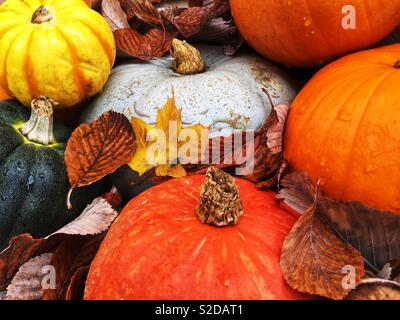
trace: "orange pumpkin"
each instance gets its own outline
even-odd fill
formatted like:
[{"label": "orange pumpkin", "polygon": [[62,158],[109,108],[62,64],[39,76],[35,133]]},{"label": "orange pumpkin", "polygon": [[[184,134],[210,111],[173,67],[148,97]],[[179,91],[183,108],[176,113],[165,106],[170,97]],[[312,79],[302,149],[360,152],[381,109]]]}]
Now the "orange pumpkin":
[{"label": "orange pumpkin", "polygon": [[288,119],[285,136],[285,156],[289,161],[293,170],[305,170],[315,179],[320,176],[322,188],[332,197],[343,200],[357,200],[376,208],[400,213],[400,44],[393,45],[361,52],[347,56],[325,67],[310,80],[294,101]]},{"label": "orange pumpkin", "polygon": [[302,1],[294,0],[281,1],[275,0],[230,0],[232,12],[236,23],[240,31],[249,44],[261,54],[270,59],[286,65],[298,67],[310,67],[320,65],[330,61],[334,58],[350,52],[366,48],[381,40],[393,31],[400,21],[400,0],[306,0]]},{"label": "orange pumpkin", "polygon": [[205,175],[197,175],[168,181],[144,192],[129,202],[109,231],[90,269],[85,290],[85,299],[301,299],[310,297],[291,290],[284,281],[279,266],[281,249],[284,239],[297,218],[278,203],[273,192],[264,192],[257,190],[254,184],[241,179],[236,179],[242,201],[244,212],[237,225],[220,227],[201,223],[196,216],[196,207],[200,201],[200,191]]}]

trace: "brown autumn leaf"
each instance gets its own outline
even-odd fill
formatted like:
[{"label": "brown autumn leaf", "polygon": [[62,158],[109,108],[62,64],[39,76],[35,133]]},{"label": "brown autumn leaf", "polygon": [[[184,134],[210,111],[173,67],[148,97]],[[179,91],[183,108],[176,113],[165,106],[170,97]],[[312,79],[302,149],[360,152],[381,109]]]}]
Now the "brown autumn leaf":
[{"label": "brown autumn leaf", "polygon": [[[95,245],[89,241],[96,239],[100,242],[102,237],[113,221],[118,213],[114,210],[119,207],[121,203],[118,199],[121,200],[121,195],[114,187],[110,192],[104,195],[100,198],[95,199],[93,203],[86,208],[82,214],[83,217],[78,217],[75,222],[71,223],[45,238],[38,239],[34,239],[28,234],[22,234],[11,239],[10,244],[5,250],[0,253],[0,291],[4,291],[14,278],[20,267],[34,257],[47,253],[57,252],[57,248],[70,239],[79,239],[80,243],[84,246],[86,242],[91,243],[88,248],[95,250]],[[84,253],[83,258],[76,259],[73,261],[83,261],[90,260],[90,255],[87,250],[79,250]],[[70,251],[69,254],[77,254]],[[78,234],[81,230],[83,235]],[[106,199],[111,202],[106,203]],[[111,203],[116,206],[112,207]],[[96,254],[93,250],[92,254]]]},{"label": "brown autumn leaf", "polygon": [[349,294],[346,300],[400,300],[400,276],[392,280],[376,279],[363,279],[364,281],[353,291]]},{"label": "brown autumn leaf", "polygon": [[[320,210],[324,215],[327,222],[338,237],[343,241],[350,244],[361,253],[365,260],[366,267],[376,274],[390,261],[400,258],[400,216],[389,212],[385,212],[365,206],[361,203],[353,201],[348,202],[336,201],[324,195],[320,195],[318,205]],[[290,206],[296,210],[294,203],[303,208],[307,206],[307,202],[315,196],[315,191],[310,187],[311,179],[304,173],[300,172],[296,172],[287,175],[282,179],[281,183],[284,187],[279,193],[279,197]],[[294,193],[300,200],[296,199],[293,195]],[[308,203],[311,205],[312,201]]]},{"label": "brown autumn leaf", "polygon": [[159,29],[151,29],[144,35],[135,30],[128,28],[115,30],[114,35],[117,48],[121,51],[124,56],[133,57],[144,60],[148,60],[155,57],[161,57],[172,48],[172,41],[175,37],[177,33],[165,32]]},{"label": "brown autumn leaf", "polygon": [[84,291],[86,279],[89,271],[90,266],[85,266],[83,267],[79,267],[72,276],[65,295],[65,300],[83,300],[84,295]]},{"label": "brown autumn leaf", "polygon": [[127,18],[126,14],[121,7],[120,2],[117,0],[103,0],[102,3],[102,15],[107,21],[111,28],[113,32],[119,29],[128,28],[130,27]]},{"label": "brown autumn leaf", "polygon": [[151,25],[157,26],[163,26],[163,21],[160,12],[152,5],[151,1],[145,0],[120,0],[121,6],[125,11],[127,15],[128,20],[131,20],[132,18],[136,18],[142,21]]},{"label": "brown autumn leaf", "polygon": [[184,38],[188,38],[200,32],[203,27],[209,20],[209,13],[207,8],[203,7],[191,7],[186,10],[182,13],[176,16],[173,20],[173,24],[177,29],[183,36]]},{"label": "brown autumn leaf", "polygon": [[22,265],[19,269],[11,283],[7,288],[7,300],[40,300],[43,294],[43,290],[42,281],[44,276],[43,272],[43,268],[51,264],[52,253],[46,253],[35,257],[31,259],[27,262]]},{"label": "brown autumn leaf", "polygon": [[71,206],[69,200],[72,190],[76,188],[92,184],[107,175],[113,172],[122,165],[129,162],[135,149],[135,137],[133,129],[128,119],[122,114],[112,111],[105,113],[97,120],[89,124],[81,124],[72,134],[67,144],[64,156],[69,180],[72,187],[68,196],[67,202],[69,209]]},{"label": "brown autumn leaf", "polygon": [[365,272],[364,267],[364,260],[358,251],[348,244],[340,240],[326,222],[319,206],[318,191],[314,203],[295,224],[284,241],[280,263],[284,279],[293,288],[299,291],[334,299],[342,299],[351,291],[352,287],[345,282],[346,268],[352,268],[355,277],[354,284],[358,284]]},{"label": "brown autumn leaf", "polygon": [[78,237],[69,237],[64,239],[54,252],[50,264],[57,270],[56,277],[56,285],[54,289],[48,289],[44,290],[42,298],[44,300],[56,300],[65,299],[68,289],[71,284],[72,278],[79,269],[82,268],[89,267],[97,252],[101,243],[105,236],[106,232],[94,236]]}]

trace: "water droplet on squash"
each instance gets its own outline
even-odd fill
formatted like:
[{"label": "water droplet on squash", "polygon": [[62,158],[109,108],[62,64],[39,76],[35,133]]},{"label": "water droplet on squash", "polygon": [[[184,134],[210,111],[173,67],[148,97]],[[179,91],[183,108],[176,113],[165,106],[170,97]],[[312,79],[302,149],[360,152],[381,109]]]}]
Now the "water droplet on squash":
[{"label": "water droplet on squash", "polygon": [[45,178],[45,174],[44,173],[40,173],[39,176],[40,179],[44,179]]},{"label": "water droplet on squash", "polygon": [[304,25],[305,27],[309,27],[312,23],[312,22],[311,18],[305,17],[304,20]]},{"label": "water droplet on squash", "polygon": [[2,195],[1,198],[2,201],[6,201],[7,197],[4,195]]},{"label": "water droplet on squash", "polygon": [[378,169],[375,165],[369,164],[365,167],[365,173],[372,173],[377,171]]},{"label": "water droplet on squash", "polygon": [[34,179],[32,175],[31,174],[28,178],[27,185],[26,183],[27,191],[30,192],[31,192],[33,188],[34,183]]}]

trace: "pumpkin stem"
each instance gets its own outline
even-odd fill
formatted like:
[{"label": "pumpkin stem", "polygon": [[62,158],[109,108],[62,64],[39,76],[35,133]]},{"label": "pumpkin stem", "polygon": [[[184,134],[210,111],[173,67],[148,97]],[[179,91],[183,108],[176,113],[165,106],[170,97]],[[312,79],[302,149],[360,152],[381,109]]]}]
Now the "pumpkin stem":
[{"label": "pumpkin stem", "polygon": [[174,60],[172,66],[173,70],[177,73],[183,75],[187,75],[200,73],[205,71],[206,67],[200,53],[198,49],[192,46],[185,41],[181,41],[175,38],[172,42],[172,49],[171,49]]},{"label": "pumpkin stem", "polygon": [[399,60],[395,62],[394,66],[395,68],[400,69],[400,60]]},{"label": "pumpkin stem", "polygon": [[53,128],[53,107],[59,104],[58,103],[46,97],[38,97],[31,102],[31,116],[27,123],[22,127],[20,129],[21,133],[29,140],[43,145],[48,145],[54,143]]},{"label": "pumpkin stem", "polygon": [[233,177],[221,170],[215,167],[210,167],[206,173],[206,178],[201,187],[200,194],[200,204],[197,206],[196,211],[197,216],[202,223],[212,224],[219,227],[231,225],[236,225],[240,216],[243,214],[243,207],[235,180]]},{"label": "pumpkin stem", "polygon": [[42,5],[33,13],[31,21],[32,23],[39,24],[47,22],[53,19],[54,17],[54,15],[43,5]]}]

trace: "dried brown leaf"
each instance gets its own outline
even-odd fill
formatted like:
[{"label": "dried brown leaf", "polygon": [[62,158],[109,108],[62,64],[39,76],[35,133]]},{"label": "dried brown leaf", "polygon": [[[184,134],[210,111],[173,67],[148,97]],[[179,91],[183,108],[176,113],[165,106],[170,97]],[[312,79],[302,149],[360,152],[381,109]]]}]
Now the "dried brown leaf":
[{"label": "dried brown leaf", "polygon": [[174,25],[183,36],[183,37],[188,38],[198,33],[209,20],[209,13],[207,8],[203,7],[191,7],[186,10],[174,18],[173,23]]},{"label": "dried brown leaf", "polygon": [[118,30],[114,33],[117,48],[126,56],[133,57],[144,60],[148,60],[155,57],[161,57],[172,48],[172,41],[176,35],[175,33],[165,32],[158,29],[151,29],[144,35],[133,29],[126,28]]},{"label": "dried brown leaf", "polygon": [[[364,258],[368,268],[376,274],[383,268],[386,263],[396,259],[400,259],[400,216],[368,207],[358,202],[353,201],[349,202],[336,201],[320,194],[318,205],[319,209],[324,215],[327,222],[341,240],[350,244],[359,251]],[[284,177],[281,183],[286,187],[279,192],[279,197],[290,206],[295,209],[292,204],[294,202],[301,203],[301,207],[306,206],[309,199],[315,197],[315,192],[310,185],[311,179],[304,173],[291,173]],[[302,199],[303,202],[296,200],[296,196]]]},{"label": "dried brown leaf", "polygon": [[120,2],[127,15],[128,20],[131,20],[132,18],[136,18],[146,23],[153,25],[158,25],[163,26],[163,21],[159,11],[155,8],[151,2],[147,0],[120,0]]},{"label": "dried brown leaf", "polygon": [[72,276],[68,287],[65,296],[65,300],[83,300],[85,284],[88,272],[89,272],[89,266],[86,266],[78,268]]},{"label": "dried brown leaf", "polygon": [[[117,214],[110,204],[107,206],[98,198],[94,200],[98,207],[100,212],[96,212],[95,208],[91,205],[81,214],[85,217],[78,217],[74,222],[45,238],[38,239],[34,239],[28,234],[23,234],[11,239],[10,244],[4,251],[0,253],[0,291],[5,290],[12,280],[20,267],[30,259],[45,253],[56,252],[58,247],[61,246],[64,241],[68,241],[72,238],[77,239],[83,244],[92,239],[100,239],[105,233],[101,233],[110,226],[112,222],[111,217],[115,218]],[[112,199],[116,207],[121,206],[115,199],[121,199],[120,195],[112,195],[119,192],[113,189],[110,193],[104,195],[104,199]],[[88,261],[92,256],[86,252],[83,261]],[[80,230],[84,234],[91,233],[95,235],[79,235]],[[89,226],[82,226],[84,222],[89,222]],[[96,247],[92,245],[91,248],[93,249]],[[69,254],[77,254],[71,252]],[[82,261],[80,257],[78,261]]]},{"label": "dried brown leaf", "polygon": [[400,277],[398,277],[393,281],[378,279],[364,279],[368,281],[366,281],[357,287],[357,289],[351,292],[347,298],[347,300],[400,300]]},{"label": "dried brown leaf", "polygon": [[22,265],[19,269],[11,283],[7,288],[7,300],[38,300],[42,298],[43,292],[42,280],[46,274],[42,272],[44,267],[51,264],[52,253],[46,253],[35,257],[31,259]]},{"label": "dried brown leaf", "polygon": [[290,174],[285,176],[281,180],[280,184],[282,188],[278,191],[277,197],[287,204],[291,208],[301,214],[304,214],[307,210],[313,203],[315,195],[315,187],[313,182],[309,176],[304,172],[294,172]]},{"label": "dried brown leaf", "polygon": [[[130,160],[135,148],[135,138],[133,129],[128,119],[123,115],[112,111],[105,113],[97,120],[89,124],[81,124],[72,134],[67,144],[64,156],[68,175],[71,186],[71,191],[75,188],[89,185],[99,180],[105,176],[111,173]],[[68,206],[71,207],[68,196]]]},{"label": "dried brown leaf", "polygon": [[130,27],[127,18],[126,14],[122,9],[119,1],[117,0],[103,0],[102,3],[102,16],[106,19],[112,30],[113,31],[115,31],[119,29],[128,28]]},{"label": "dried brown leaf", "polygon": [[333,299],[342,299],[351,291],[351,287],[346,285],[345,278],[346,273],[344,271],[347,266],[353,268],[355,275],[354,283],[358,284],[364,274],[364,261],[360,253],[351,246],[338,239],[334,232],[324,220],[323,215],[319,206],[319,201],[317,198],[314,203],[296,223],[284,241],[280,263],[283,275],[287,283],[293,288],[299,291],[322,296]]},{"label": "dried brown leaf", "polygon": [[51,261],[51,265],[57,270],[56,277],[56,285],[55,289],[45,289],[43,295],[43,300],[56,300],[65,299],[68,289],[71,284],[72,278],[79,269],[82,268],[88,267],[94,258],[103,239],[104,239],[105,233],[103,233],[96,236],[82,237],[69,237],[64,239],[54,252]]}]

